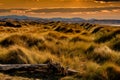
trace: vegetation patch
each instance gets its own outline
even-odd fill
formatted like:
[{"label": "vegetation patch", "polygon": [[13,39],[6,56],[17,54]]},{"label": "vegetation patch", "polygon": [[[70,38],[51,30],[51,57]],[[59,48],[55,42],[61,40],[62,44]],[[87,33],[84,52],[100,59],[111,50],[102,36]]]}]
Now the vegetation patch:
[{"label": "vegetation patch", "polygon": [[[78,73],[78,74],[71,76],[66,76],[61,78],[57,78],[57,80],[109,80],[119,80],[120,70],[120,34],[120,29],[119,27],[115,27],[105,26],[87,23],[68,23],[57,21],[59,22],[36,22],[38,23],[27,21],[21,21],[16,23],[21,25],[21,27],[20,28],[16,28],[12,26],[17,24],[12,22],[9,23],[8,22],[6,26],[2,26],[7,23],[5,22],[1,22],[0,25],[1,25],[0,30],[0,64],[39,64],[48,62],[50,60],[59,63],[63,66],[67,68],[71,68],[79,72]],[[51,79],[56,80],[56,78]],[[28,76],[23,75],[26,77]],[[30,74],[25,74],[28,75]]]}]

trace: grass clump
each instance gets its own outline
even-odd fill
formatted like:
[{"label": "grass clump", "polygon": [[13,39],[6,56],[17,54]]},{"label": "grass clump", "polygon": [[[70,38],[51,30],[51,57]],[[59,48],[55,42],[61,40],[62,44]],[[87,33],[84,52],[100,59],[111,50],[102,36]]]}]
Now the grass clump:
[{"label": "grass clump", "polygon": [[3,47],[8,47],[14,45],[19,45],[24,46],[31,47],[35,45],[37,46],[39,43],[43,43],[45,42],[41,39],[38,39],[29,35],[22,35],[14,34],[16,35],[12,35],[0,41],[0,45]]},{"label": "grass clump", "polygon": [[111,40],[108,44],[110,47],[112,49],[116,51],[120,51],[120,39],[119,38],[115,38]]},{"label": "grass clump", "polygon": [[103,27],[95,27],[89,32],[94,33],[96,33],[100,31]]},{"label": "grass clump", "polygon": [[21,64],[30,63],[28,57],[25,52],[24,53],[21,49],[17,48],[17,49],[10,50],[6,53],[4,53],[0,54],[0,63],[3,64]]},{"label": "grass clump", "polygon": [[101,67],[98,71],[102,79],[100,80],[119,80],[120,76],[119,77],[120,73],[120,67],[115,64],[109,63],[105,63],[105,64],[101,66]]},{"label": "grass clump", "polygon": [[101,77],[98,72],[97,72],[100,67],[101,66],[96,63],[89,61],[91,62],[88,62],[85,68],[85,72],[84,72],[81,80],[89,80],[87,79],[92,80],[101,80]]},{"label": "grass clump", "polygon": [[117,52],[115,52],[108,47],[106,46],[102,46],[100,47],[90,47],[88,50],[87,54],[87,58],[96,62],[100,64],[106,63],[108,61],[109,62],[110,61],[114,63],[117,63],[119,66],[120,56]]},{"label": "grass clump", "polygon": [[[0,54],[0,64],[35,64],[44,63],[46,60],[51,59],[57,61],[58,61],[57,56],[50,54],[52,53],[46,52],[42,52],[31,50],[30,52],[28,49],[18,46],[14,46],[12,47],[7,50],[5,48],[4,52],[2,52]],[[2,51],[2,48],[1,50]]]},{"label": "grass clump", "polygon": [[109,41],[114,38],[115,38],[117,34],[120,34],[120,30],[116,30],[106,33],[103,34],[96,39],[95,42],[99,43],[103,43]]}]

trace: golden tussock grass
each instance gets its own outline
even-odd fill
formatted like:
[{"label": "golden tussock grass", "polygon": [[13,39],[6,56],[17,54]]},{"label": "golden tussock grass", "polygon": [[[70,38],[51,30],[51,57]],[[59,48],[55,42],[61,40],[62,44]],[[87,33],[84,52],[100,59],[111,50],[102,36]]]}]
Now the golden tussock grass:
[{"label": "golden tussock grass", "polygon": [[56,62],[60,62],[63,66],[71,68],[76,70],[79,71],[79,74],[72,76],[68,76],[64,78],[61,79],[64,80],[119,80],[119,76],[116,75],[120,75],[120,49],[119,45],[120,43],[119,39],[120,29],[115,27],[111,27],[96,25],[91,24],[87,23],[80,24],[74,23],[75,24],[70,23],[54,22],[50,22],[48,23],[44,23],[33,25],[35,24],[24,26],[19,28],[9,27],[2,27],[1,26],[0,31],[2,31],[0,35],[0,64],[37,64],[44,63],[48,60],[50,59]]}]

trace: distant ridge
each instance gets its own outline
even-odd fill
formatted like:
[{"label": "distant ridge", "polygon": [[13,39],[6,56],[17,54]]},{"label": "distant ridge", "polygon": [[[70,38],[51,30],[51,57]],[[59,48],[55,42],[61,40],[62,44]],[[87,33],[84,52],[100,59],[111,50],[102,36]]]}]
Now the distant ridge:
[{"label": "distant ridge", "polygon": [[6,16],[0,16],[0,19],[6,19],[4,18],[11,19],[16,19],[20,20],[25,19],[32,19],[37,20],[35,19],[39,19],[41,18],[30,17],[22,15],[23,16],[15,15],[10,15]]},{"label": "distant ridge", "polygon": [[86,21],[86,20],[82,18],[78,18],[76,17],[74,18],[49,18],[48,20],[54,21],[58,21],[71,22],[77,22]]},{"label": "distant ridge", "polygon": [[44,18],[30,17],[26,16],[22,15],[23,16],[13,15],[10,15],[6,16],[0,16],[0,19],[9,19],[22,20],[29,20],[27,19],[32,20],[39,20],[43,19],[41,20],[45,19],[43,20],[55,21],[59,21],[70,22],[74,22],[85,21],[85,19],[74,17],[76,18],[59,18],[61,17],[53,18]]},{"label": "distant ridge", "polygon": [[59,17],[55,18],[44,18],[30,17],[26,16],[22,15],[23,16],[15,15],[9,15],[7,16],[0,16],[0,19],[1,21],[9,19],[16,20],[28,20],[26,21],[30,20],[28,21],[42,22],[46,22],[50,21],[48,22],[53,21],[59,21],[64,22],[77,23],[85,22],[97,24],[107,24],[107,25],[111,24],[120,25],[120,20],[110,19],[102,19],[100,20],[92,18],[88,20],[86,20],[82,18],[77,17],[73,18],[63,18]]}]

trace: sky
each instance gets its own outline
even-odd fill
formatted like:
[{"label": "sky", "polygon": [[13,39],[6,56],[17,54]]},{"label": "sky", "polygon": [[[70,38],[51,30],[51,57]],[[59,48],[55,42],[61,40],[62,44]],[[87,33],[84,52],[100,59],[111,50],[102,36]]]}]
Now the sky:
[{"label": "sky", "polygon": [[11,15],[23,15],[35,17],[46,18],[60,17],[67,18],[78,17],[86,19],[96,18],[97,19],[120,19],[120,0],[0,0],[0,16]]}]

